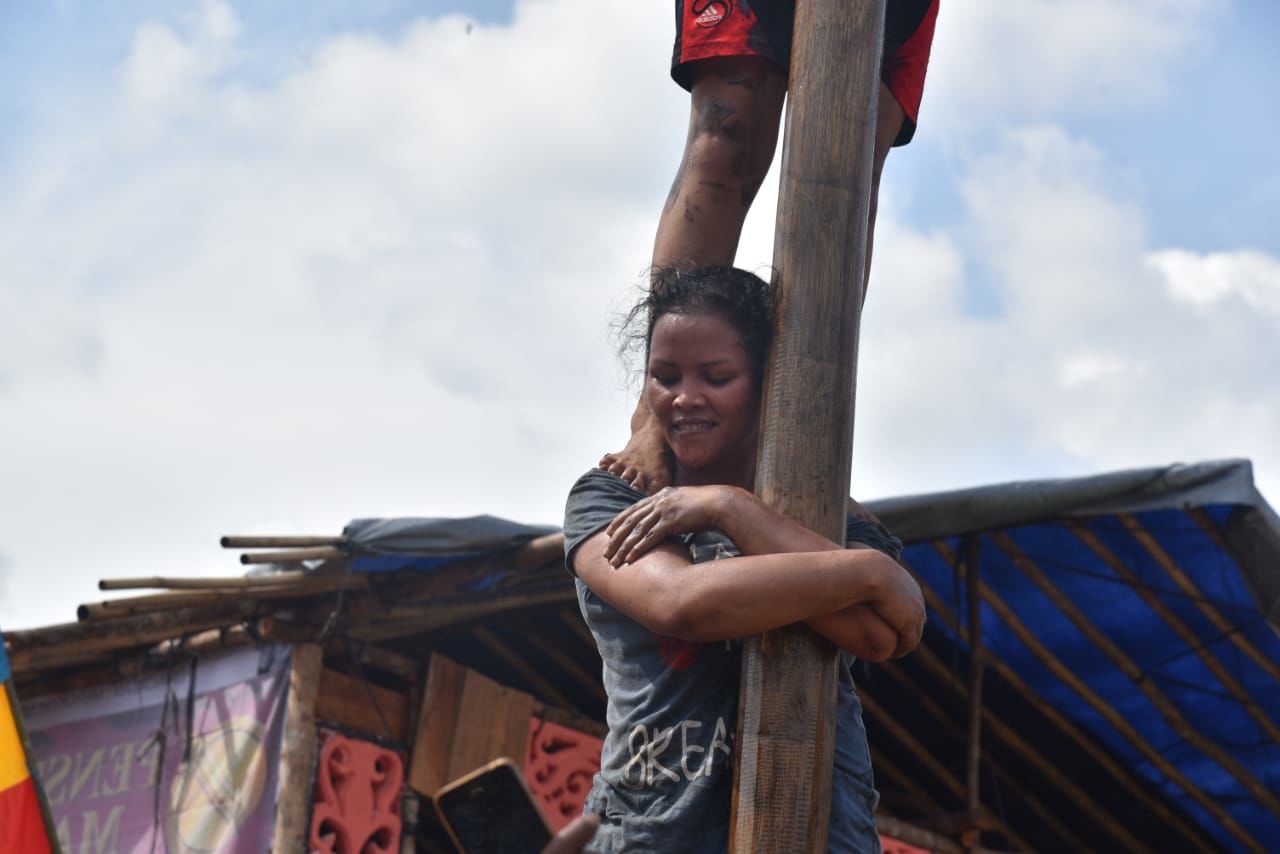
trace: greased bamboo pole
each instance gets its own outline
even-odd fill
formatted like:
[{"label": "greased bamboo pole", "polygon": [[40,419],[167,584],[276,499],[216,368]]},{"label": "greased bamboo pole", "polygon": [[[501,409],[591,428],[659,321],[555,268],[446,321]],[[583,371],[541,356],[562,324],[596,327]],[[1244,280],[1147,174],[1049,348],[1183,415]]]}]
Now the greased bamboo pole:
[{"label": "greased bamboo pole", "polygon": [[[764,394],[757,492],[774,508],[838,542],[843,540],[853,437],[857,344],[862,297],[885,6],[880,0],[802,0],[796,8],[774,258],[780,282],[779,314]],[[744,648],[734,793],[729,848],[732,852],[825,852],[834,747],[837,657],[833,648],[802,625],[751,638]]]}]

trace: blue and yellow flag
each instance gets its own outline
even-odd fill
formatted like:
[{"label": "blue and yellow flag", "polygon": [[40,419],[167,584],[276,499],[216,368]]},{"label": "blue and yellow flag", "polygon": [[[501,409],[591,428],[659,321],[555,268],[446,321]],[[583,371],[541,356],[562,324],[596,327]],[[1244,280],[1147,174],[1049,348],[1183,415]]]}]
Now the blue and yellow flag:
[{"label": "blue and yellow flag", "polygon": [[20,715],[9,680],[10,671],[2,636],[0,634],[0,852],[29,852],[33,854],[44,854],[53,850],[41,805],[39,793],[29,765],[21,734]]}]

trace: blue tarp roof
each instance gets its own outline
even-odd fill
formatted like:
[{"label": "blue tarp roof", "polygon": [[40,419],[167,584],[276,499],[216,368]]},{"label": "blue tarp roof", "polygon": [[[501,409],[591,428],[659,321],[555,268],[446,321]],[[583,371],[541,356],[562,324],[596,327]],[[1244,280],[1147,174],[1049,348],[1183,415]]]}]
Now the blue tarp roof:
[{"label": "blue tarp roof", "polygon": [[927,589],[931,624],[967,650],[965,553],[975,553],[982,585],[981,642],[1041,699],[1095,738],[1227,848],[1280,851],[1280,639],[1265,615],[1280,613],[1280,522],[1253,486],[1250,465],[1243,460],[1127,472],[1084,479],[1014,484],[879,502],[871,506],[908,544],[903,557]]},{"label": "blue tarp roof", "polygon": [[[1223,848],[1280,851],[1280,640],[1274,626],[1280,616],[1280,520],[1255,489],[1247,460],[1120,472],[1088,478],[1017,483],[871,502],[869,506],[908,544],[903,559],[922,581],[930,608],[930,631],[962,650],[968,649],[964,555],[976,555],[982,587],[981,638],[987,655],[1001,666],[1001,684],[1011,681],[1099,744],[1151,790],[1137,793],[1157,816],[1169,805]],[[358,570],[428,569],[468,556],[505,550],[554,530],[480,516],[469,520],[360,520],[345,531]]]}]

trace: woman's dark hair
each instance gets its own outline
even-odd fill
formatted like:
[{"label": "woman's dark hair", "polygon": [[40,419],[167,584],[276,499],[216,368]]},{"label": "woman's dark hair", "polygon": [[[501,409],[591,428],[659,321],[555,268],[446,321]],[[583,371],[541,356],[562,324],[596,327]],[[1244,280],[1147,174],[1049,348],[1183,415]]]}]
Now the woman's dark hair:
[{"label": "woman's dark hair", "polygon": [[728,321],[741,337],[741,342],[749,357],[756,381],[762,380],[774,327],[775,287],[752,273],[728,266],[709,266],[687,271],[670,268],[654,268],[650,275],[651,285],[645,295],[620,322],[621,354],[625,356],[636,353],[643,354],[642,373],[648,362],[650,338],[657,321],[666,314],[716,314]]}]

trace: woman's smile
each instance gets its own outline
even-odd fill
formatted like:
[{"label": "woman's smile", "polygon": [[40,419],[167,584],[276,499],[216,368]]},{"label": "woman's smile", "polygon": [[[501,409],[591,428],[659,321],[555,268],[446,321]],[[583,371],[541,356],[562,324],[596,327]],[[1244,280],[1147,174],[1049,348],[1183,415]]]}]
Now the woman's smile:
[{"label": "woman's smile", "polygon": [[661,426],[677,465],[677,482],[694,483],[713,476],[723,483],[749,482],[754,467],[759,401],[759,381],[752,369],[750,357],[742,345],[741,336],[727,320],[717,313],[665,314],[653,326],[645,390],[646,402]]}]

